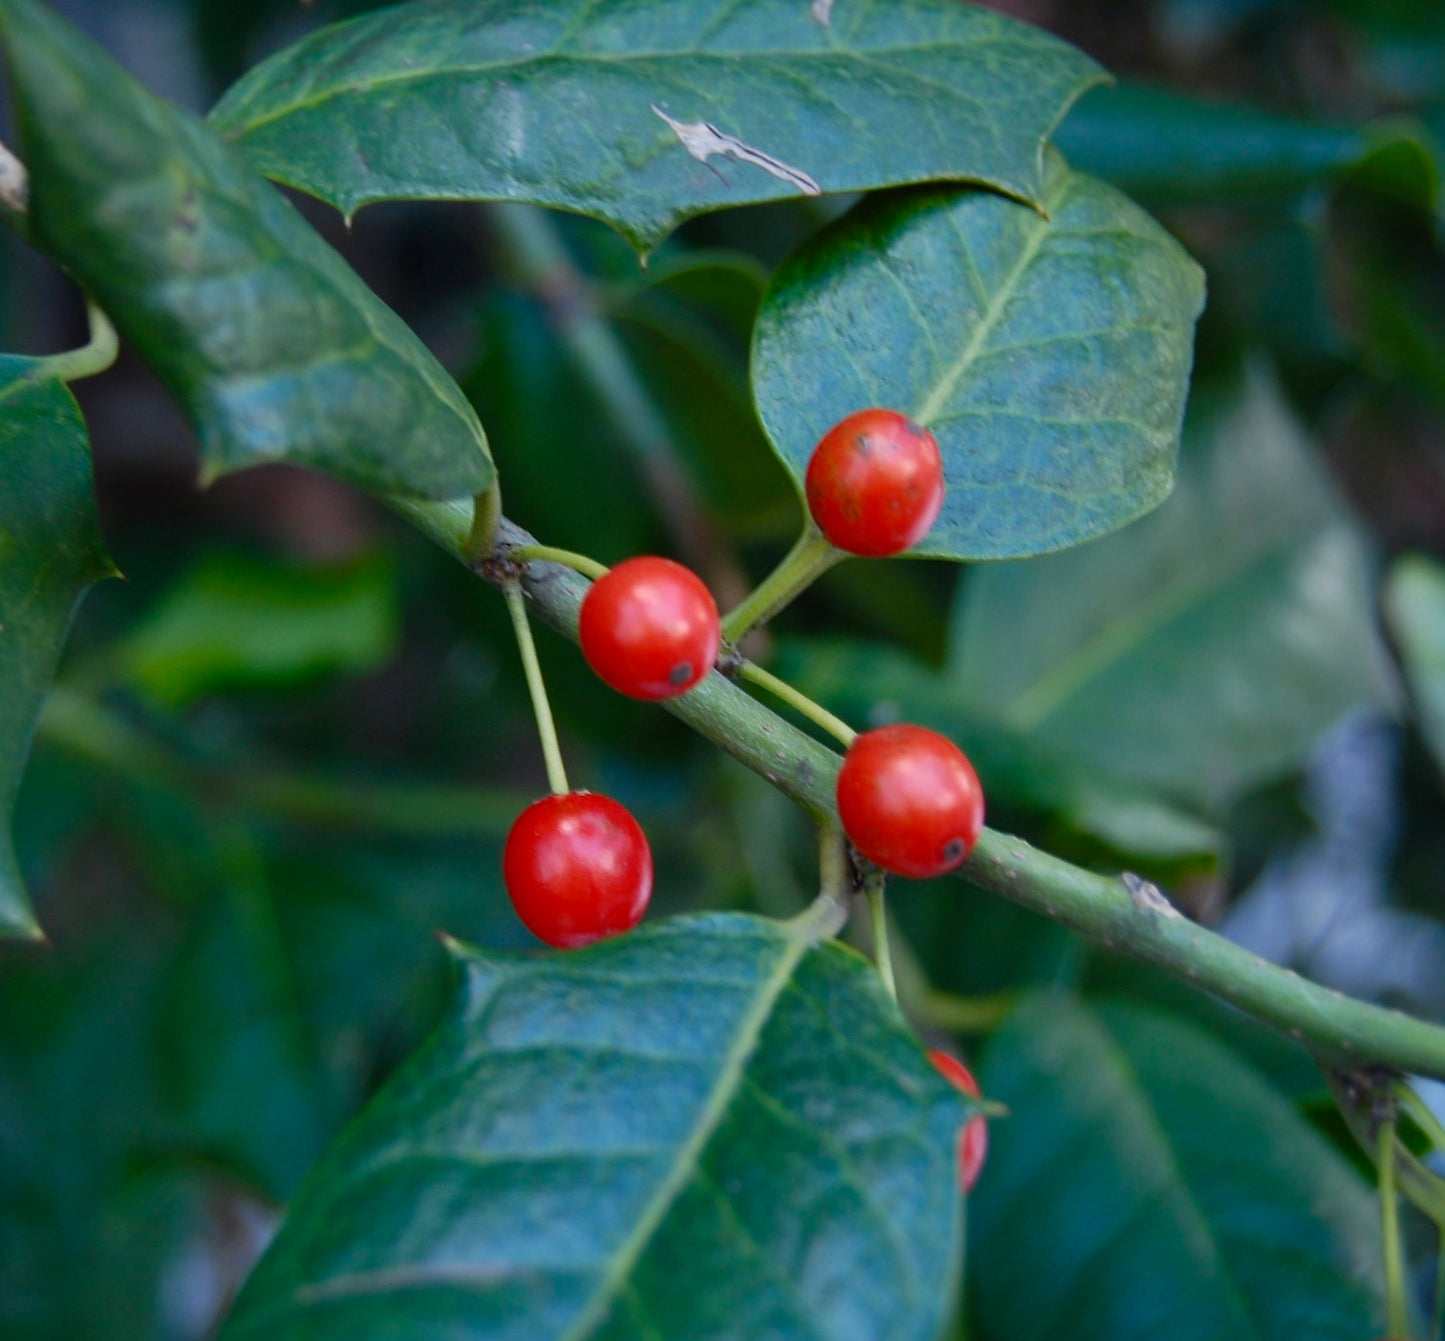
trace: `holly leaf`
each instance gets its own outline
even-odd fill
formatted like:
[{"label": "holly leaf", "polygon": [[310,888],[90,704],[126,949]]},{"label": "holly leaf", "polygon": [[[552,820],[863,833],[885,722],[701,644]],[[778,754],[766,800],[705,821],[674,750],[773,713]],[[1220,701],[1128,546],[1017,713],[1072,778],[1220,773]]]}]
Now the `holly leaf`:
[{"label": "holly leaf", "polygon": [[357,675],[376,670],[393,654],[399,634],[394,572],[381,555],[342,565],[323,566],[283,563],[229,550],[211,550],[179,578],[125,639],[118,654],[127,676],[154,699],[171,707],[182,707],[207,694],[235,689],[282,688],[336,674]]},{"label": "holly leaf", "polygon": [[442,0],[386,10],[324,29],[270,58],[241,79],[212,112],[212,125],[239,144],[261,173],[331,202],[349,216],[368,202],[389,199],[513,199],[554,206],[602,218],[647,252],[687,217],[734,205],[944,178],[977,181],[1034,203],[1042,201],[1044,141],[1073,100],[1106,76],[1088,57],[1037,29],[957,0],[835,0],[642,0],[622,6],[563,0],[543,6],[508,0]]},{"label": "holly leaf", "polygon": [[1370,1189],[1294,1108],[1230,1050],[1180,1019],[1149,1009],[1119,1005],[1093,1009],[1065,995],[1029,998],[992,1038],[980,1079],[985,1095],[1008,1106],[1009,1120],[991,1124],[989,1162],[972,1198],[968,1292],[980,1334],[1020,1341],[1101,1341],[1166,1336],[1181,1341],[1351,1341],[1383,1332],[1384,1273],[1380,1258],[1378,1212]]},{"label": "holly leaf", "polygon": [[976,710],[1139,785],[1186,801],[1208,814],[1220,814],[1235,795],[1299,764],[1325,729],[1350,707],[1392,698],[1374,625],[1371,565],[1362,537],[1345,512],[1270,375],[1255,369],[1242,383],[1196,399],[1178,489],[1156,514],[1080,553],[982,569],[971,575],[955,613],[951,676]]},{"label": "holly leaf", "polygon": [[0,935],[38,937],[40,933],[26,896],[10,833],[10,819],[40,709],[78,602],[92,583],[115,571],[103,547],[95,511],[88,435],[77,404],[65,384],[46,371],[46,360],[0,356]]},{"label": "holly leaf", "polygon": [[955,1142],[967,1106],[932,1069],[866,962],[835,943],[814,945],[794,926],[736,914],[673,919],[578,952],[529,959],[458,952],[467,983],[455,1016],[364,1111],[303,1186],[275,1243],[253,1273],[223,1338],[489,1338],[859,1336],[934,1340],[947,1312],[960,1241]]},{"label": "holly leaf", "polygon": [[494,477],[481,426],[463,394],[411,330],[381,302],[281,197],[198,119],[152,96],[78,31],[35,0],[0,0],[0,36],[31,184],[32,239],[83,283],[183,405],[198,429],[206,476],[274,460],[328,471],[370,491],[431,498],[466,497],[485,489]]},{"label": "holly leaf", "polygon": [[1193,326],[1203,303],[1203,274],[1166,231],[1111,187],[1071,171],[1053,155],[1040,213],[990,192],[964,188],[921,188],[868,199],[784,263],[765,298],[754,337],[753,390],[765,428],[799,490],[815,444],[831,425],[857,409],[877,405],[902,410],[933,431],[943,453],[947,490],[941,517],[912,554],[964,559],[1017,557],[1071,546],[1114,529],[1158,504],[1169,493],[1192,357]]},{"label": "holly leaf", "polygon": [[1251,106],[1205,101],[1170,91],[1131,83],[1093,91],[1072,110],[1055,137],[1059,147],[1079,168],[1103,177],[1151,203],[1168,204],[1237,200],[1256,208],[1262,200],[1288,200],[1316,186],[1346,179],[1358,180],[1429,211],[1440,209],[1440,151],[1424,124],[1399,116],[1353,125],[1283,117]]}]

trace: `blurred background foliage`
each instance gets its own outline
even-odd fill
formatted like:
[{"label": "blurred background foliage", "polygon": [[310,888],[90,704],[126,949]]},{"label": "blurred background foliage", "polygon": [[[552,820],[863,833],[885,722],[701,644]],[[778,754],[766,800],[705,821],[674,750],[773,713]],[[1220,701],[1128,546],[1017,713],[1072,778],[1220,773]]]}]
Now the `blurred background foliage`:
[{"label": "blurred background foliage", "polygon": [[[768,635],[779,669],[860,726],[907,715],[953,733],[980,763],[994,820],[1076,861],[1160,878],[1193,915],[1336,986],[1437,1018],[1445,1016],[1445,268],[1438,137],[1445,137],[1445,7],[1433,0],[1024,0],[999,6],[1075,41],[1125,81],[1087,97],[1058,136],[1076,165],[1112,178],[1155,210],[1207,267],[1210,287],[1178,491],[1154,516],[1063,556],[965,571],[949,564],[843,564]],[[546,785],[516,656],[497,595],[365,499],[324,478],[265,468],[196,491],[194,450],[179,413],[136,359],[78,390],[93,431],[101,521],[125,582],[105,582],[86,601],[20,797],[16,839],[50,948],[0,946],[0,1334],[13,1338],[206,1336],[317,1152],[435,1019],[448,984],[438,930],[492,947],[530,948],[501,891],[498,843],[515,811]],[[558,295],[517,259],[515,217],[472,206],[374,206],[350,230],[309,202],[302,209],[457,373],[490,432],[510,515],[548,541],[612,562],[636,552],[688,550],[721,592],[765,572],[793,537],[798,505],[752,414],[746,366],[751,320],[770,269],[839,207],[827,200],[721,214],[690,224],[642,270],[621,239],[579,220],[554,221],[576,269]],[[574,781],[618,796],[640,816],[658,851],[657,914],[708,906],[794,911],[812,883],[812,836],[787,801],[656,711],[609,695],[557,638],[541,643]],[[1055,986],[1187,1012],[1269,1076],[1345,1149],[1308,1059],[1234,1016],[955,880],[895,889],[905,986],[932,1031],[978,1043],[1019,991]],[[314,26],[376,5],[332,0],[70,0],[60,5],[153,87],[200,111],[257,59]],[[45,354],[83,341],[79,298],[37,255],[0,236],[0,348]],[[576,360],[576,314],[596,313],[645,393],[645,442]],[[1009,1335],[985,1291],[976,1334]],[[712,524],[704,536],[677,521],[697,505]],[[1019,1113],[1009,1140],[1026,1148],[1029,1117]]]}]

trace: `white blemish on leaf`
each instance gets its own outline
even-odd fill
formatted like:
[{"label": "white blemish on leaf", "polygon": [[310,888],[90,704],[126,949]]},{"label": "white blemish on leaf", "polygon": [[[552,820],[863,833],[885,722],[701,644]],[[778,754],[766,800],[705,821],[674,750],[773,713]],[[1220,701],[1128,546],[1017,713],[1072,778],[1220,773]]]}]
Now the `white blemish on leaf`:
[{"label": "white blemish on leaf", "polygon": [[0,202],[15,212],[24,213],[28,208],[28,175],[23,165],[5,145],[0,144]]},{"label": "white blemish on leaf", "polygon": [[830,25],[832,11],[834,0],[812,0],[810,10],[813,18],[820,24],[825,27]]},{"label": "white blemish on leaf", "polygon": [[792,185],[805,194],[816,196],[822,193],[819,185],[810,175],[754,148],[705,121],[683,122],[674,119],[653,103],[650,109],[671,128],[683,146],[692,157],[705,164],[714,156],[724,156],[759,167],[775,177]]}]

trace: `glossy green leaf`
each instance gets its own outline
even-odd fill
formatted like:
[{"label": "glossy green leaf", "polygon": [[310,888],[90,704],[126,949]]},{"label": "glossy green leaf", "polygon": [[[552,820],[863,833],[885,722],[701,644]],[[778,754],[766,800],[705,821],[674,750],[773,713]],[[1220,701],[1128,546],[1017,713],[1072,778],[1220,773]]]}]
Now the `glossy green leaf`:
[{"label": "glossy green leaf", "polygon": [[1091,1008],[1063,995],[1029,998],[992,1039],[980,1080],[986,1095],[1009,1106],[1010,1118],[992,1124],[989,1161],[970,1205],[969,1295],[980,1338],[1019,1341],[1263,1341],[1357,1341],[1384,1331],[1378,1213],[1372,1192],[1283,1097],[1229,1050],[1176,1017],[1137,1007]]},{"label": "glossy green leaf", "polygon": [[1130,780],[1216,812],[1242,789],[1298,765],[1323,730],[1350,706],[1390,698],[1372,614],[1370,565],[1362,538],[1347,517],[1270,376],[1255,370],[1239,393],[1196,403],[1178,489],[1155,515],[1079,553],[981,569],[972,574],[955,616],[952,675],[976,709]]},{"label": "glossy green leaf", "polygon": [[960,559],[1002,558],[1064,548],[1116,528],[1159,503],[1170,489],[1203,285],[1201,271],[1162,228],[1115,190],[1070,170],[1053,156],[1041,214],[995,194],[966,188],[926,188],[869,199],[791,258],[777,274],[759,317],[753,350],[753,389],[765,427],[799,487],[815,443],[832,424],[857,409],[876,404],[905,411],[935,432],[944,456],[947,491],[939,521],[912,553]]},{"label": "glossy green leaf", "polygon": [[1182,805],[1126,782],[1096,761],[1077,758],[1000,722],[995,715],[979,710],[946,672],[936,672],[903,654],[875,644],[831,640],[785,645],[779,668],[784,677],[850,721],[862,725],[902,719],[940,730],[965,750],[984,783],[991,826],[1022,833],[1065,858],[1120,864],[1167,883],[1216,869],[1225,846],[1224,834]]},{"label": "glossy green leaf", "polygon": [[371,293],[284,199],[197,119],[149,94],[92,43],[36,0],[0,0],[0,35],[31,183],[32,232],[37,243],[85,285],[187,410],[199,433],[207,475],[274,460],[330,471],[368,490],[434,498],[468,497],[489,485],[493,474],[478,418],[455,384],[407,326]]},{"label": "glossy green leaf", "polygon": [[1104,76],[1089,58],[1040,31],[959,0],[846,0],[814,5],[801,0],[641,0],[621,6],[562,0],[544,6],[511,0],[440,0],[391,9],[321,31],[274,56],[243,78],[212,112],[213,125],[240,144],[260,172],[353,211],[368,202],[395,198],[517,199],[603,218],[647,251],[684,219],[706,211],[754,202],[944,178],[975,180],[1029,201],[1041,199],[1043,142],[1073,99]]},{"label": "glossy green leaf", "polygon": [[139,686],[163,703],[179,707],[209,692],[231,688],[282,687],[337,672],[356,674],[378,668],[392,653],[397,634],[396,595],[389,566],[382,560],[325,568],[285,565],[233,552],[213,551],[181,578],[128,637],[120,653],[126,672]]},{"label": "glossy green leaf", "polygon": [[1438,765],[1445,767],[1445,566],[1423,555],[1412,555],[1398,560],[1390,571],[1383,596],[1384,612],[1404,669],[1414,709],[1424,738]]},{"label": "glossy green leaf", "polygon": [[499,959],[463,952],[467,986],[459,1011],[349,1129],[302,1189],[276,1242],[252,1276],[224,1333],[225,1341],[383,1338],[613,1338],[936,1338],[949,1303],[960,1236],[954,1162],[962,1102],[930,1067],[867,963],[836,944],[809,945],[794,927],[737,914],[666,920],[626,937],[562,956]]},{"label": "glossy green leaf", "polygon": [[76,403],[64,383],[47,374],[45,361],[0,355],[0,936],[40,934],[26,898],[10,835],[10,818],[40,707],[50,683],[70,621],[82,595],[93,582],[114,571],[103,549],[95,513],[88,434]]},{"label": "glossy green leaf", "polygon": [[1423,125],[1400,117],[1352,126],[1290,118],[1246,106],[1214,103],[1160,89],[1127,84],[1094,91],[1073,109],[1057,133],[1056,144],[1079,169],[1096,174],[1153,203],[1236,201],[1247,206],[1294,196],[1314,186],[1350,176],[1429,209],[1438,208],[1440,193],[1439,148]]}]

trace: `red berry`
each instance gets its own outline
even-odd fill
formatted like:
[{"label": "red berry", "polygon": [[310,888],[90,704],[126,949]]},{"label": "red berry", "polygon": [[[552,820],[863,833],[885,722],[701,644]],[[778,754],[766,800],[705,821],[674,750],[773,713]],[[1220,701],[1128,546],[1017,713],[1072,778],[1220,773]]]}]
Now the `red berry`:
[{"label": "red berry", "polygon": [[640,825],[623,805],[605,796],[583,791],[547,796],[524,809],[508,833],[503,855],[504,881],[520,920],[540,939],[555,947],[572,948],[632,929],[642,918],[650,897],[653,874],[651,851]]},{"label": "red berry", "polygon": [[658,700],[676,697],[693,687],[712,670],[720,646],[719,617],[715,602],[703,582],[687,568],[663,557],[641,556],[620,563],[592,585],[580,608],[579,629],[581,647],[588,664],[609,687],[636,698]]},{"label": "red berry", "polygon": [[[975,1116],[966,1122],[959,1136],[958,1148],[959,1180],[964,1192],[970,1191],[976,1183],[986,1158],[988,1143],[986,1120],[981,1116]],[[951,1055],[938,1049],[928,1052],[929,1059],[941,1074],[963,1092],[973,1098],[979,1098],[981,1093],[976,1081],[967,1067]]]},{"label": "red berry", "polygon": [[838,777],[836,796],[842,825],[848,837],[865,856],[887,871],[915,878],[935,877],[961,864],[973,848],[983,824],[984,800],[978,777],[965,755],[943,736],[917,725],[897,724],[859,734],[848,749]]},{"label": "red berry", "polygon": [[808,507],[815,522],[833,546],[856,555],[879,557],[900,553],[919,542],[937,519],[944,498],[943,463],[936,439],[929,431],[896,411],[875,408],[861,411],[841,420],[818,442],[807,468],[805,485]]}]

